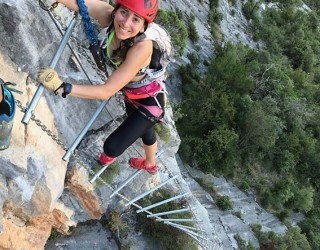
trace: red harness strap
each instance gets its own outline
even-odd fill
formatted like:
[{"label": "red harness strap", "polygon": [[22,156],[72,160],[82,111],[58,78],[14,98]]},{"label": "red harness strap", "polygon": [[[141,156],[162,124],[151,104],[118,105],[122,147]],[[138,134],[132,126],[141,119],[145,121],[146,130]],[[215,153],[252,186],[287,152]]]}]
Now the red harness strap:
[{"label": "red harness strap", "polygon": [[[125,94],[127,99],[135,106],[139,109],[139,107],[142,107],[149,111],[152,116],[158,121],[163,121],[162,117],[163,115],[163,109],[159,103],[157,99],[158,92],[159,93],[164,93],[164,92],[160,83],[156,81],[154,81],[149,84],[141,87],[139,88],[125,88]],[[154,98],[157,104],[156,106],[150,106],[144,105],[135,100],[146,98],[150,98],[150,97]]]},{"label": "red harness strap", "polygon": [[159,91],[163,90],[162,89],[161,85],[156,81],[154,81],[149,84],[145,86],[138,88],[130,89],[132,88],[125,88],[125,95],[126,95],[128,99],[134,100],[137,99],[141,99],[151,97],[156,97]]}]

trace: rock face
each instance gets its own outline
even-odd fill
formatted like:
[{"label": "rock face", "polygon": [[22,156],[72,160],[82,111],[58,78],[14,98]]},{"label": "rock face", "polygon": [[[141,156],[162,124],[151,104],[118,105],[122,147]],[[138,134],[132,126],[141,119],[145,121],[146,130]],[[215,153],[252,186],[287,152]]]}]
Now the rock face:
[{"label": "rock face", "polygon": [[[1,229],[0,240],[1,248],[18,249],[32,249],[36,246],[43,246],[51,232],[51,227],[54,223],[52,211],[54,210],[58,199],[62,194],[67,165],[61,158],[55,155],[63,155],[63,150],[53,144],[35,123],[25,126],[21,123],[23,113],[17,109],[12,134],[11,146],[6,150],[0,152],[0,164],[1,168],[0,175],[0,189],[1,219]],[[20,96],[15,96],[23,103],[28,103],[28,99],[35,93],[35,86],[23,86],[21,82],[26,82],[27,74],[22,72],[17,72],[17,66],[12,63],[9,58],[1,55],[1,78],[19,83],[18,88],[25,93]],[[39,119],[46,120],[47,127],[55,133],[58,133],[54,125],[54,118],[48,108],[47,103],[44,99],[39,102],[37,109]]]},{"label": "rock face", "polygon": [[[216,177],[204,174],[200,171],[183,164],[182,163],[177,157],[183,178],[187,182],[188,186],[196,198],[205,208],[209,218],[210,223],[213,227],[212,234],[214,234],[221,243],[224,249],[237,249],[237,244],[234,237],[238,233],[246,242],[250,242],[257,248],[259,248],[259,242],[251,229],[250,225],[257,224],[263,225],[262,231],[273,231],[278,234],[282,234],[286,232],[287,228],[273,215],[268,213],[260,206],[255,201],[254,196],[249,196],[240,190],[222,177]],[[229,197],[234,209],[227,211],[221,211],[217,206],[211,195],[204,190],[195,180],[206,180],[207,185],[214,186],[220,196],[224,195]],[[242,216],[236,216],[240,214]]]},{"label": "rock face", "polygon": [[[37,68],[50,63],[61,40],[61,35],[47,12],[40,8],[38,1],[24,0],[0,0],[0,76],[3,80],[17,83],[17,89],[23,91],[22,95],[14,94],[18,101],[12,136],[11,146],[0,153],[0,249],[98,249],[119,249],[110,231],[99,220],[107,213],[116,209],[130,213],[125,205],[131,199],[173,176],[179,176],[176,180],[167,184],[173,195],[183,192],[190,192],[188,199],[190,206],[198,208],[194,211],[195,218],[201,220],[200,227],[205,233],[198,239],[201,247],[207,249],[225,249],[236,248],[237,244],[231,236],[238,231],[257,246],[257,241],[246,223],[241,223],[234,218],[212,207],[214,202],[187,173],[184,169],[180,172],[176,156],[180,144],[180,140],[172,118],[172,109],[168,107],[166,113],[166,127],[169,132],[170,140],[163,140],[159,135],[159,149],[163,152],[157,160],[161,171],[155,176],[142,172],[127,186],[122,189],[120,194],[110,198],[111,193],[126,179],[135,172],[127,164],[130,157],[143,154],[142,144],[139,140],[125,151],[117,160],[117,172],[112,181],[97,182],[92,185],[89,181],[92,177],[92,168],[101,152],[104,140],[119,124],[123,118],[124,112],[115,98],[111,98],[77,148],[77,153],[72,155],[66,161],[62,160],[66,150],[74,141],[100,105],[101,101],[76,98],[62,98],[54,95],[45,90],[34,112],[34,116],[25,126],[21,121],[24,115],[22,111],[28,106],[37,89],[37,85],[34,81]],[[82,54],[83,48],[74,43],[75,39],[81,44],[87,44],[79,21],[70,41],[70,48],[66,48],[56,67],[63,80],[73,82],[99,84],[103,80]],[[161,8],[169,9],[179,8],[188,15],[196,15],[195,24],[199,32],[200,55],[204,59],[213,57],[213,41],[207,28],[208,0],[200,4],[196,1],[177,0],[177,1],[161,1]],[[240,13],[231,17],[228,1],[222,0],[220,5],[225,17],[222,23],[223,32],[229,40],[245,43],[254,46],[244,33],[237,35],[231,31],[238,22],[246,23]],[[147,236],[136,234],[130,240],[130,245],[137,249],[157,249]],[[64,26],[68,25],[74,14],[59,4],[55,10]],[[188,43],[185,55],[169,68],[173,71],[177,65],[188,62],[187,54],[194,51],[194,45]],[[64,235],[68,235],[76,228],[72,236],[48,241],[52,228]],[[168,82],[170,90],[179,91],[179,78],[173,75]],[[266,230],[277,229],[280,234],[285,228],[267,219]],[[232,190],[223,188],[224,179],[221,184],[221,193]],[[244,220],[251,221],[258,218],[248,217]],[[86,74],[80,70],[81,66],[86,69]],[[244,202],[238,205],[245,207]],[[80,57],[80,63],[75,58]],[[238,189],[231,192],[237,193]],[[249,210],[254,209],[251,205]]]}]

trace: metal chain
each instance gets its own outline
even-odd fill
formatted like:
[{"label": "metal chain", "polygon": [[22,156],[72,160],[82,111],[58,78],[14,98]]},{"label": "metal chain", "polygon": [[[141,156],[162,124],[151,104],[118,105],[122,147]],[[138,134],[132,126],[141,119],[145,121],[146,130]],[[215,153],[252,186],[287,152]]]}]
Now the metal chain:
[{"label": "metal chain", "polygon": [[[207,233],[203,231],[199,231],[205,236],[201,237],[197,237],[199,243],[206,249],[210,249],[208,240]],[[194,213],[193,210],[190,211],[198,229],[202,230],[202,229],[198,221],[197,222],[197,217],[195,213]],[[184,191],[179,180],[177,179],[174,180],[174,181],[177,186],[179,190],[180,194],[184,193]],[[171,169],[170,169],[162,162],[164,167],[165,167],[166,172],[168,173],[169,177],[173,177],[174,175]],[[191,206],[187,199],[186,200],[188,204],[189,208],[191,208]]]}]

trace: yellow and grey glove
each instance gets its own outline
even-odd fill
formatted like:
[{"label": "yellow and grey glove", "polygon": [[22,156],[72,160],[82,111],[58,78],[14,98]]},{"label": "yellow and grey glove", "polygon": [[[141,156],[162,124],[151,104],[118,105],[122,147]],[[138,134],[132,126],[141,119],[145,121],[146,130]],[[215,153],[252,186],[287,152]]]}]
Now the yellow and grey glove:
[{"label": "yellow and grey glove", "polygon": [[63,82],[59,77],[56,71],[53,69],[49,67],[41,67],[38,72],[37,77],[37,81],[41,83],[46,88],[56,93],[56,92],[60,87]]}]

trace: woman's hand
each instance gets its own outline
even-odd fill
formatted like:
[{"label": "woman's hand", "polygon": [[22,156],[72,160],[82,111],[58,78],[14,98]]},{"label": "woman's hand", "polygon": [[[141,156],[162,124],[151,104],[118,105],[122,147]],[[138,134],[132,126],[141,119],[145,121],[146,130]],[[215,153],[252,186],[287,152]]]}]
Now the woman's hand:
[{"label": "woman's hand", "polygon": [[61,85],[63,82],[59,77],[56,71],[53,69],[49,67],[41,67],[38,72],[37,77],[37,81],[41,83],[46,88],[50,90],[55,92]]}]

